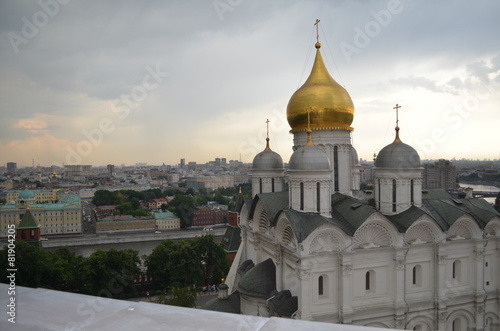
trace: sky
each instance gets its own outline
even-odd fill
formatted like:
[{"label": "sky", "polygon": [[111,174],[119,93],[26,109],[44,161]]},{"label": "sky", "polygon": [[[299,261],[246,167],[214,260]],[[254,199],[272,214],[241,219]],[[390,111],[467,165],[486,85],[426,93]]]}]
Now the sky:
[{"label": "sky", "polygon": [[0,1],[0,165],[16,161],[19,167],[37,165],[89,164],[94,165],[147,163],[151,165],[178,164],[181,158],[202,164],[219,157],[248,162],[265,147],[266,122],[269,118],[270,146],[287,162],[292,152],[292,137],[286,117],[286,107],[291,96],[306,80],[313,63],[316,38],[314,22],[318,19],[322,55],[333,78],[349,91],[355,107],[352,142],[360,158],[371,160],[374,154],[393,141],[396,116],[393,106],[399,103],[400,138],[419,152],[421,159],[499,159],[500,155],[497,144],[500,139],[500,1],[346,0],[324,1],[262,0],[96,1],[65,0],[9,1]]}]

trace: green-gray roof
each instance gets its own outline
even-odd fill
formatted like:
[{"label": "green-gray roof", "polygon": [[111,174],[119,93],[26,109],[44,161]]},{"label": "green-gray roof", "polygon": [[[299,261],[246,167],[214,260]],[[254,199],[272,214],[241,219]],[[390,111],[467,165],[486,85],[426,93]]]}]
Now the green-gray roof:
[{"label": "green-gray roof", "polygon": [[387,215],[386,217],[395,225],[399,232],[403,233],[417,220],[423,215],[426,214],[423,209],[413,206],[410,207],[410,208],[398,214],[394,215]]},{"label": "green-gray roof", "polygon": [[300,243],[306,239],[315,229],[324,224],[328,222],[327,218],[316,213],[307,213],[296,211],[292,209],[286,209],[282,212],[284,212],[286,216],[289,221],[298,243]]},{"label": "green-gray roof", "polygon": [[33,216],[30,210],[28,209],[27,209],[24,215],[17,228],[18,229],[28,229],[39,228],[40,226],[36,221]]},{"label": "green-gray roof", "polygon": [[368,204],[368,201],[355,199],[355,198],[339,193],[332,194],[332,222],[343,230],[347,235],[352,236],[355,232],[369,216],[376,212],[376,209],[372,206]]},{"label": "green-gray roof", "polygon": [[240,297],[238,292],[234,292],[229,296],[227,300],[225,299],[214,298],[205,303],[202,309],[229,313],[239,314],[241,313],[240,304]]},{"label": "green-gray roof", "polygon": [[288,207],[289,201],[289,191],[284,191],[282,192],[262,193],[255,196],[252,202],[249,217],[253,219],[253,214],[257,203],[259,200],[263,203],[265,211],[269,219],[272,226],[275,226],[276,218],[280,211]]},{"label": "green-gray roof", "polygon": [[238,227],[228,225],[226,231],[222,240],[222,243],[226,252],[236,252],[238,249],[240,244],[241,238],[241,229]]},{"label": "green-gray roof", "polygon": [[281,316],[285,316],[289,317],[293,315],[298,309],[298,296],[292,296],[290,290],[284,290],[279,292],[271,299],[268,302],[269,307],[276,313],[277,313]]},{"label": "green-gray roof", "polygon": [[439,225],[443,231],[448,230],[454,222],[464,214],[470,214],[477,223],[480,228],[484,228],[489,221],[495,216],[500,217],[500,215],[488,202],[483,199],[427,199],[423,201],[423,209],[425,209]]},{"label": "green-gray roof", "polygon": [[243,294],[255,297],[265,298],[267,299],[276,293],[276,268],[271,258],[259,263],[243,275],[238,284],[237,289],[241,294]]},{"label": "green-gray roof", "polygon": [[166,212],[158,212],[154,213],[154,218],[156,219],[173,218],[177,218],[174,213],[173,213],[169,211],[164,211]]}]

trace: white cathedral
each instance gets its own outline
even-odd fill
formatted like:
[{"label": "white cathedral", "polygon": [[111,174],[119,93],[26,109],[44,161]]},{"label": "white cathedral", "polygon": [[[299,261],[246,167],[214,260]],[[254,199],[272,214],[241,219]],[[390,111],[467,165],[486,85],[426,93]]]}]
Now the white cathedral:
[{"label": "white cathedral", "polygon": [[360,191],[360,169],[356,151],[351,143],[351,136],[354,107],[348,92],[331,77],[325,66],[320,52],[321,44],[317,41],[315,61],[308,79],[292,96],[287,107],[287,118],[293,134],[293,152],[285,172],[281,156],[269,148],[269,137],[264,151],[255,156],[252,166],[252,199],[242,203],[240,212],[241,244],[219,298],[208,303],[205,308],[249,315],[267,316],[410,330],[500,330],[500,214],[483,199],[456,199],[442,189],[422,190],[422,168],[419,156],[415,149],[401,141],[397,124],[394,142],[381,149],[375,161],[373,194]]}]

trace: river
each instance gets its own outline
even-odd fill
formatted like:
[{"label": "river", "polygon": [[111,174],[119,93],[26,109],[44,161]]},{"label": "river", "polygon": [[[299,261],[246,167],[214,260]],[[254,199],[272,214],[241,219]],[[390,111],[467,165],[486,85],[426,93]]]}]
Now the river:
[{"label": "river", "polygon": [[[487,185],[470,184],[466,183],[459,183],[460,187],[466,189],[464,188],[471,187],[474,191],[491,192],[499,192],[500,188],[495,186]],[[487,198],[483,198],[491,204],[495,204],[495,197],[485,197]]]}]

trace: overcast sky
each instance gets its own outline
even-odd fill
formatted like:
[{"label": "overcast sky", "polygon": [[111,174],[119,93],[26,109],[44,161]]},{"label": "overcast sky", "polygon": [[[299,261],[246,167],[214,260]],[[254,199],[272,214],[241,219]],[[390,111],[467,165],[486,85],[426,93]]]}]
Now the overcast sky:
[{"label": "overcast sky", "polygon": [[368,159],[394,139],[395,103],[400,104],[401,139],[416,148],[422,159],[451,158],[498,159],[500,135],[500,0],[470,1],[464,0],[422,1],[339,1],[202,0],[194,1],[97,1],[41,0],[37,1],[0,1],[0,163],[17,162],[19,166],[43,165],[84,164],[177,164],[181,158],[202,163],[221,157],[249,162],[265,147],[266,118],[270,120],[271,148],[288,161],[292,151],[292,138],[286,118],[286,106],[292,94],[307,78],[314,59],[315,19],[321,19],[319,31],[323,57],[334,79],[347,89],[355,105],[353,144],[361,158]]}]

